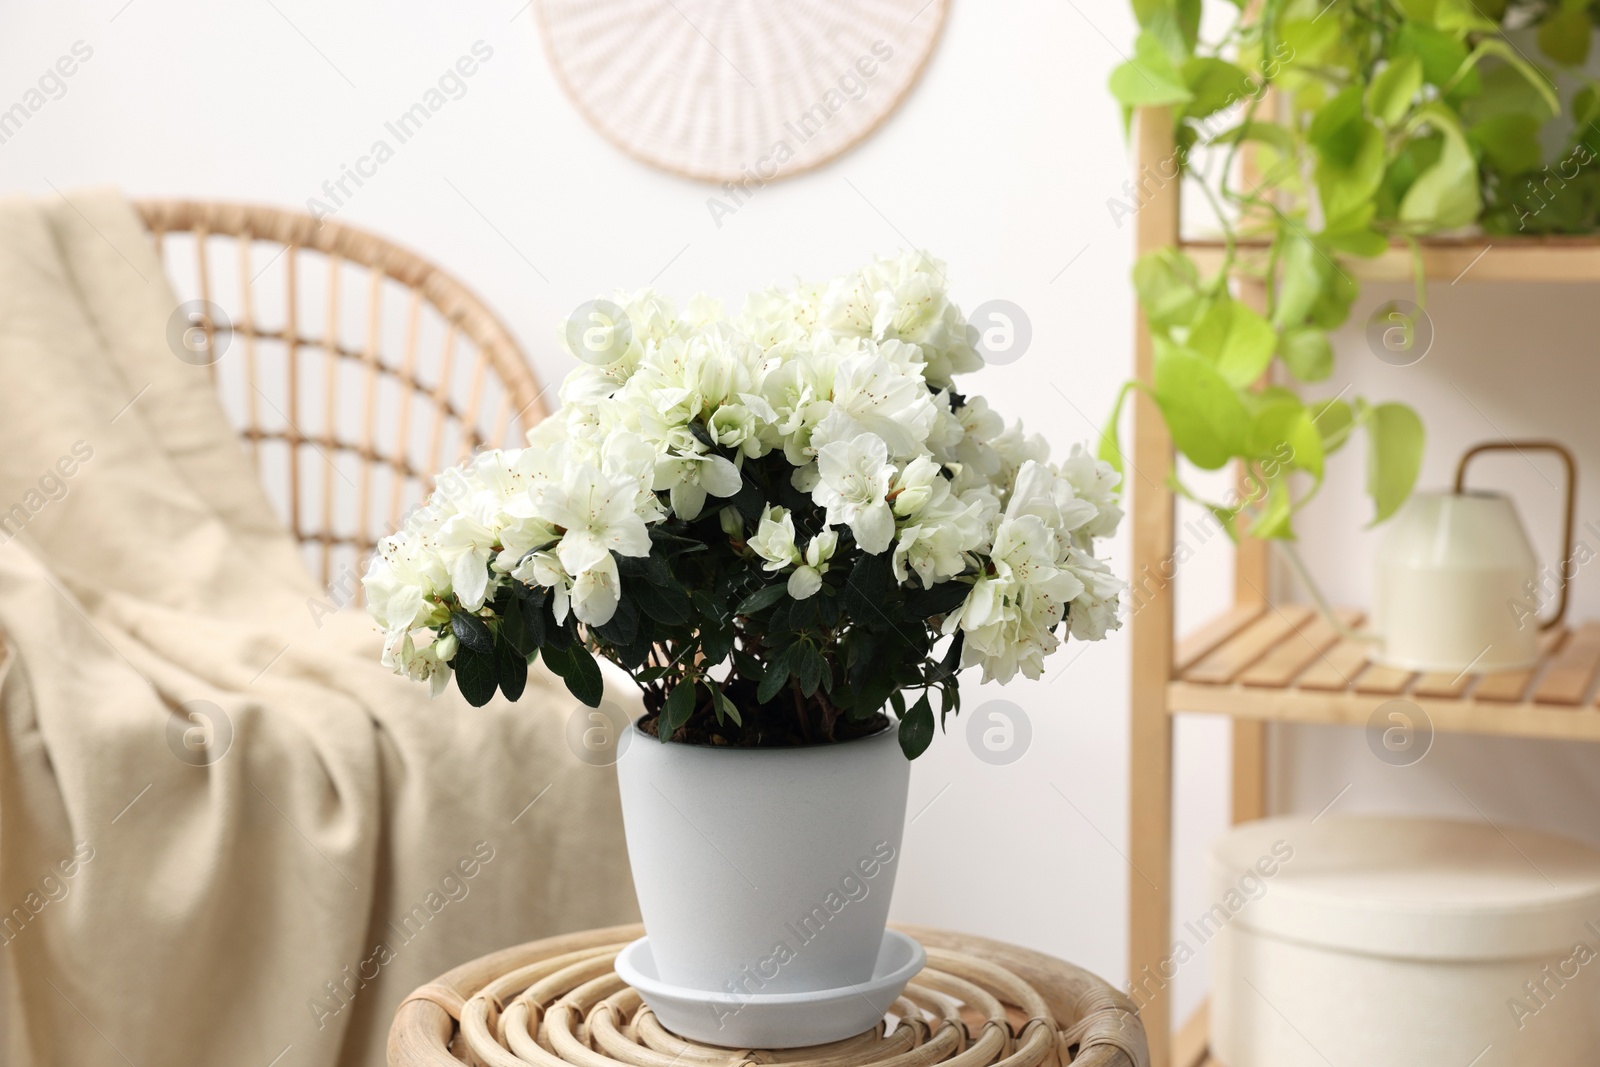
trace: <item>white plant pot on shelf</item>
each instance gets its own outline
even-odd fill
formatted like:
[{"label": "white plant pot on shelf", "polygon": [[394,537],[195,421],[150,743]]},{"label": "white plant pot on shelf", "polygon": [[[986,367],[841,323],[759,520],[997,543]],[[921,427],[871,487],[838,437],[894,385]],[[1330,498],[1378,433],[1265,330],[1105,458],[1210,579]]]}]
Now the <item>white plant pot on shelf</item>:
[{"label": "white plant pot on shelf", "polygon": [[725,1014],[753,995],[812,993],[871,983],[879,960],[900,853],[910,769],[893,729],[842,743],[793,748],[735,749],[659,741],[633,727],[636,733],[617,767],[630,861],[656,978],[665,983],[709,994],[707,1021],[714,1019],[719,1003]]}]

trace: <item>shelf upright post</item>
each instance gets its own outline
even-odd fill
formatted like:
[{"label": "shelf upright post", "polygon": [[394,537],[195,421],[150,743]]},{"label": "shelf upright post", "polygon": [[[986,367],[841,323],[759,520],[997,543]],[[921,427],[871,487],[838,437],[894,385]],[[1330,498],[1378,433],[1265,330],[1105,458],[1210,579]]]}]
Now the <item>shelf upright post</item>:
[{"label": "shelf upright post", "polygon": [[[1132,498],[1131,679],[1129,937],[1128,971],[1131,991],[1148,1034],[1152,1067],[1168,1067],[1171,1059],[1171,916],[1173,725],[1166,705],[1174,658],[1174,497],[1167,483],[1173,460],[1172,443],[1158,409],[1144,389],[1134,393],[1133,449],[1125,470]],[[1179,193],[1172,115],[1170,108],[1144,108],[1137,113],[1135,132],[1135,181],[1145,198],[1136,218],[1136,250],[1140,255],[1179,243]],[[1135,376],[1144,383],[1153,381],[1154,355],[1151,335],[1141,309],[1135,312]]]}]

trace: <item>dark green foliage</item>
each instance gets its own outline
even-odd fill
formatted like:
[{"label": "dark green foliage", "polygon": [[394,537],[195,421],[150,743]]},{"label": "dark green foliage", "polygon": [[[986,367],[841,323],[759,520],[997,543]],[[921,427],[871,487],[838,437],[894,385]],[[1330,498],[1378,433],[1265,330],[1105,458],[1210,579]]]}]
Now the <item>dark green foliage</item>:
[{"label": "dark green foliage", "polygon": [[[582,627],[571,614],[558,623],[551,591],[502,578],[485,613],[453,612],[445,629],[460,641],[453,665],[458,685],[471,704],[482,705],[498,691],[515,700],[524,690],[528,663],[539,656],[581,702],[598,707],[604,688],[595,655],[605,656],[629,671],[645,693],[646,730],[664,738],[741,746],[792,745],[844,739],[879,729],[891,712],[902,720],[900,738],[909,756],[922,752],[934,730],[930,694],[939,689],[945,713],[958,705],[955,676],[962,640],[943,638],[938,626],[971,590],[969,578],[958,578],[929,589],[902,587],[893,574],[890,556],[862,554],[845,528],[816,593],[800,601],[788,595],[787,575],[768,573],[737,531],[753,529],[773,503],[789,508],[802,546],[824,528],[824,513],[789,483],[793,467],[779,454],[742,461],[743,485],[737,496],[712,503],[694,523],[674,518],[650,527],[652,551],[647,557],[616,557],[622,597],[613,617],[602,625]],[[725,531],[723,511],[739,516],[732,535]],[[908,710],[907,689],[917,697]]]}]

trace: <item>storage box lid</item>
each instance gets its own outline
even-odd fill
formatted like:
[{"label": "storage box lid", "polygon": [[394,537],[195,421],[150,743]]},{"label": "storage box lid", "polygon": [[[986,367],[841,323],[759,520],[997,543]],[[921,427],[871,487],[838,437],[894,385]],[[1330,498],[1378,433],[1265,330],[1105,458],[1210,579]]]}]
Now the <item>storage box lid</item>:
[{"label": "storage box lid", "polygon": [[1386,816],[1326,816],[1314,821],[1297,817],[1264,820],[1235,828],[1214,843],[1207,857],[1215,907],[1202,922],[1202,929],[1234,923],[1271,937],[1387,957],[1450,960],[1529,958],[1570,951],[1581,941],[1600,953],[1600,853],[1573,841],[1533,831],[1474,822]]}]

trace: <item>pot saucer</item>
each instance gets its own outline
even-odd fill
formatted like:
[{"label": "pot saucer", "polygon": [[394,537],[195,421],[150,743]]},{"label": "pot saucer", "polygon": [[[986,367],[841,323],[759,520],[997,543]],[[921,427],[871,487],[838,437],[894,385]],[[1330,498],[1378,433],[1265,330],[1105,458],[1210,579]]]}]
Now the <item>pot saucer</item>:
[{"label": "pot saucer", "polygon": [[620,951],[614,964],[617,975],[638,991],[662,1026],[682,1037],[719,1046],[744,1049],[791,1048],[823,1044],[848,1038],[872,1029],[885,1016],[910,980],[924,967],[926,953],[917,941],[899,931],[885,930],[872,976],[868,981],[820,991],[773,993],[698,990],[661,981],[647,937],[632,942]]}]

